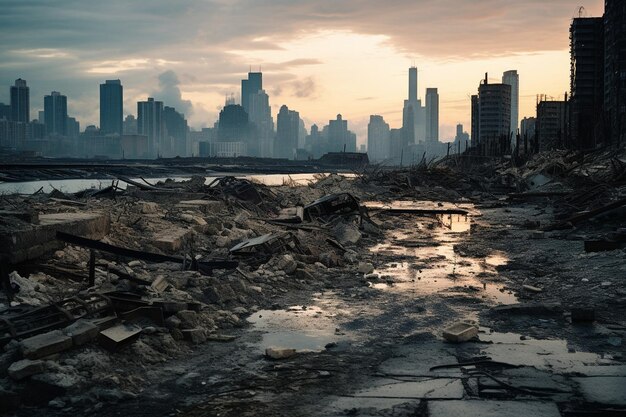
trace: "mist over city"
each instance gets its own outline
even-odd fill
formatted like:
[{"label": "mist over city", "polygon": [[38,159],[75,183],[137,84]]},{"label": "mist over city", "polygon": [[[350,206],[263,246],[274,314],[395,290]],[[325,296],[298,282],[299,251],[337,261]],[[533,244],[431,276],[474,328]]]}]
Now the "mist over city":
[{"label": "mist over city", "polygon": [[106,0],[0,0],[0,416],[240,416],[549,417],[626,416],[626,47],[626,0],[388,0]]}]

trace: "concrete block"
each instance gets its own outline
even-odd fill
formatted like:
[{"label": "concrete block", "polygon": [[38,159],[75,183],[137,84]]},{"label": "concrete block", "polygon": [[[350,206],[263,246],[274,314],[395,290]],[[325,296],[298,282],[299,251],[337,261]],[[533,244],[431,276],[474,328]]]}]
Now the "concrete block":
[{"label": "concrete block", "polygon": [[21,380],[34,375],[44,372],[45,368],[44,362],[40,360],[34,360],[25,359],[12,363],[8,369],[8,373],[11,378],[15,380]]},{"label": "concrete block", "polygon": [[523,416],[546,417],[560,417],[561,415],[556,404],[551,402],[529,401],[493,401],[463,400],[452,400],[448,401],[428,401],[428,415],[432,417],[516,417]]},{"label": "concrete block", "polygon": [[63,333],[72,338],[73,343],[75,346],[79,346],[95,340],[100,330],[97,325],[89,321],[81,319],[72,324],[64,329]]},{"label": "concrete block", "polygon": [[626,377],[622,376],[617,377],[607,376],[599,377],[574,378],[574,381],[578,383],[584,398],[589,402],[607,405],[620,406],[626,406]]},{"label": "concrete block", "polygon": [[185,340],[188,340],[195,344],[204,343],[207,339],[207,335],[205,330],[200,328],[195,328],[193,329],[185,329],[181,331]]},{"label": "concrete block", "polygon": [[182,209],[188,209],[197,210],[202,212],[206,214],[214,214],[220,211],[225,207],[224,203],[220,201],[206,200],[185,200],[180,202],[175,206]]},{"label": "concrete block", "polygon": [[165,252],[175,252],[179,250],[182,246],[183,243],[191,234],[193,232],[187,229],[177,228],[171,228],[154,235],[153,245],[158,248]]},{"label": "concrete block", "polygon": [[37,359],[61,352],[72,347],[72,338],[65,335],[59,330],[55,330],[50,332],[38,335],[26,339],[20,342],[22,354],[29,359]]},{"label": "concrete block", "polygon": [[133,343],[139,336],[142,330],[139,326],[130,326],[121,324],[101,331],[98,337],[100,344],[109,351],[116,351],[124,347]]}]

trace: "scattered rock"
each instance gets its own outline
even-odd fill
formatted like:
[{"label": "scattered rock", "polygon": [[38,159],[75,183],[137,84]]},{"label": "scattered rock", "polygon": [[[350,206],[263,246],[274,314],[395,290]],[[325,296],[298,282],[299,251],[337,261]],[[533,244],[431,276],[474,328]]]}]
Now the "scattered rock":
[{"label": "scattered rock", "polygon": [[291,348],[268,347],[265,351],[265,357],[276,360],[285,359],[292,357],[296,355],[296,350]]},{"label": "scattered rock", "polygon": [[359,262],[358,267],[357,269],[359,273],[366,274],[371,274],[374,270],[375,269],[373,265],[370,263],[363,262]]},{"label": "scattered rock", "polygon": [[33,360],[26,359],[13,363],[8,369],[8,373],[11,378],[15,380],[21,380],[28,377],[44,372],[45,368],[45,363],[40,360]]}]

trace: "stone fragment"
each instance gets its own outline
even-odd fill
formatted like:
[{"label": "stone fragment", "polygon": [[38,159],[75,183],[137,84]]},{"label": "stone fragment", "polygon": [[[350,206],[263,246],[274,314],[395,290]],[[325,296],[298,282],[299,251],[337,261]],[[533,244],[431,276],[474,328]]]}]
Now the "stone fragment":
[{"label": "stone fragment", "polygon": [[166,290],[169,285],[164,275],[160,275],[156,277],[156,279],[152,282],[151,287],[153,289],[159,293],[160,293]]},{"label": "stone fragment", "polygon": [[65,335],[60,330],[56,330],[50,332],[34,336],[21,341],[21,351],[25,358],[32,359],[37,359],[57,353],[68,349],[72,347],[72,338]]},{"label": "stone fragment", "polygon": [[447,341],[455,343],[461,343],[470,340],[478,335],[478,329],[476,326],[466,323],[460,322],[452,325],[443,330],[443,336]]},{"label": "stone fragment", "polygon": [[101,331],[98,337],[101,345],[109,351],[116,351],[124,347],[133,343],[139,336],[142,330],[140,327],[121,324]]},{"label": "stone fragment", "polygon": [[265,357],[276,360],[285,359],[292,357],[296,354],[296,350],[291,348],[268,347],[265,351]]},{"label": "stone fragment", "polygon": [[63,330],[64,334],[72,338],[72,341],[75,346],[79,346],[87,343],[91,341],[96,339],[100,330],[98,326],[91,322],[86,320],[80,319]]},{"label": "stone fragment", "polygon": [[371,274],[374,270],[374,266],[370,263],[363,262],[359,262],[358,269],[357,269],[359,273],[366,274]]},{"label": "stone fragment", "polygon": [[34,360],[24,359],[13,363],[8,369],[8,375],[13,379],[17,381],[21,380],[34,375],[44,372],[45,368],[45,363],[40,360]]},{"label": "stone fragment", "polygon": [[184,339],[190,341],[195,344],[204,343],[207,339],[207,335],[205,330],[200,328],[195,328],[191,329],[186,329],[182,330],[182,334]]}]

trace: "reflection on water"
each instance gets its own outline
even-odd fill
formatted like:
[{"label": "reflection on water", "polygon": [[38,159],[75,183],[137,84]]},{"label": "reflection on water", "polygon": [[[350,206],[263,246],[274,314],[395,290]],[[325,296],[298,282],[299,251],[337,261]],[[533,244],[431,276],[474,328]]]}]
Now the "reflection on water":
[{"label": "reflection on water", "polygon": [[[61,180],[48,180],[11,183],[0,183],[0,194],[32,194],[41,189],[44,193],[48,193],[56,189],[65,193],[73,193],[88,189],[100,189],[111,185],[114,179],[65,179]],[[270,186],[291,185],[307,185],[315,180],[316,176],[326,174],[271,174],[259,175],[237,174],[228,173],[223,175],[214,175],[206,177],[206,184],[208,184],[217,178],[227,175],[233,175],[239,178],[246,178],[259,183]],[[191,178],[187,176],[177,177],[173,176],[171,177],[145,178],[152,184],[168,179],[172,179],[177,182],[186,181]],[[119,181],[118,188],[126,189],[126,183]],[[355,174],[339,174],[348,177],[353,177]],[[133,178],[133,180],[142,183],[144,182],[139,178]]]},{"label": "reflection on water", "polygon": [[471,227],[471,222],[468,215],[452,214],[441,214],[436,217],[442,225],[447,228],[454,233],[462,233],[469,232]]},{"label": "reflection on water", "polygon": [[[377,289],[424,295],[438,293],[443,295],[456,296],[462,295],[480,298],[499,304],[510,304],[518,302],[512,291],[506,290],[501,282],[492,282],[497,276],[496,266],[507,264],[506,254],[499,252],[494,252],[484,259],[478,259],[459,255],[454,249],[454,245],[463,241],[469,236],[472,221],[470,216],[455,214],[441,214],[436,216],[440,227],[433,230],[423,225],[423,219],[416,218],[413,230],[395,230],[388,232],[386,241],[369,248],[373,253],[392,258],[375,271],[379,278],[371,280],[370,286]],[[436,202],[431,202],[430,206],[437,206]]]},{"label": "reflection on water", "polygon": [[297,350],[311,350],[320,351],[329,343],[338,341],[341,335],[336,334],[334,320],[335,314],[316,306],[294,306],[284,310],[261,310],[251,315],[247,320],[252,324],[254,329],[263,333],[262,340],[260,346],[261,350],[271,346],[293,348]]}]

